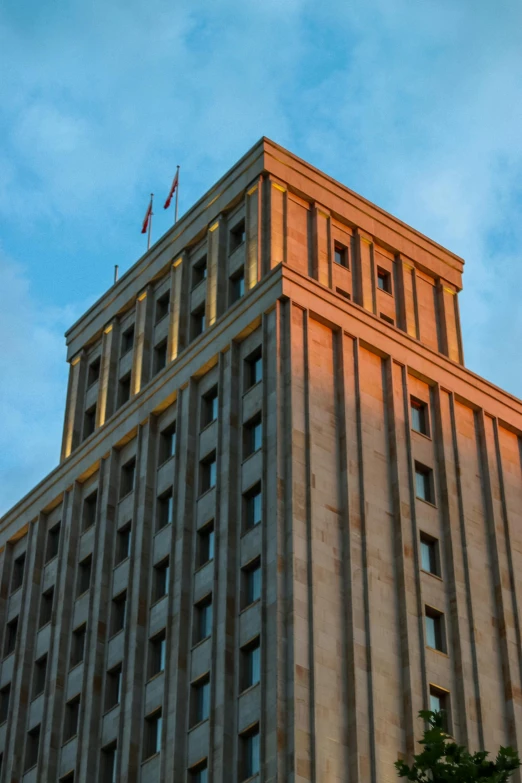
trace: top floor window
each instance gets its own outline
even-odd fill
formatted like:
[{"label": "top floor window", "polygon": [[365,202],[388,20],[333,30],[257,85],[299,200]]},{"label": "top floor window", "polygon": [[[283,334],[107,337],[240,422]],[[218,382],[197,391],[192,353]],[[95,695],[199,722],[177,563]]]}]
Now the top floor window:
[{"label": "top floor window", "polygon": [[377,280],[378,288],[383,291],[387,293],[392,294],[392,280],[390,272],[379,267],[378,266],[377,273]]},{"label": "top floor window", "polygon": [[348,257],[348,251],[347,247],[336,242],[334,248],[334,259],[335,263],[346,268],[350,267],[349,266]]},{"label": "top floor window", "polygon": [[192,287],[194,287],[207,278],[207,256],[205,255],[195,263],[192,268]]},{"label": "top floor window", "polygon": [[128,328],[122,333],[121,344],[121,357],[133,349],[135,331],[134,324]]},{"label": "top floor window", "polygon": [[133,458],[123,465],[121,469],[120,499],[132,491],[133,491],[134,487],[136,464],[136,459]]},{"label": "top floor window", "polygon": [[22,586],[25,567],[25,562],[26,556],[24,552],[23,554],[18,557],[14,560],[13,565],[11,580],[11,592],[13,592]]},{"label": "top floor window", "polygon": [[169,312],[170,306],[170,293],[167,291],[161,296],[156,300],[156,304],[155,321],[157,323],[163,319]]},{"label": "top floor window", "polygon": [[246,237],[245,224],[245,220],[243,219],[234,226],[230,232],[230,241],[229,243],[230,253],[234,252],[239,246],[245,242]]},{"label": "top floor window", "polygon": [[87,380],[87,386],[89,387],[95,383],[99,379],[101,366],[101,359],[102,358],[98,357],[90,363],[88,367]]}]

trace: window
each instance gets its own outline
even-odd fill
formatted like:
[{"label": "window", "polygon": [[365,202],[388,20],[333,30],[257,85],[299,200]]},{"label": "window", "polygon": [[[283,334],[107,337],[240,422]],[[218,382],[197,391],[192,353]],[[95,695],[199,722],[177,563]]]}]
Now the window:
[{"label": "window", "polygon": [[95,404],[85,411],[84,422],[84,427],[83,438],[85,439],[91,435],[95,431],[96,425],[96,414],[97,408],[96,404]]},{"label": "window", "polygon": [[195,644],[210,636],[212,628],[212,600],[211,596],[208,596],[196,605],[195,620]]},{"label": "window", "polygon": [[0,724],[4,723],[8,717],[9,706],[11,685],[9,683],[0,690]]},{"label": "window", "polygon": [[260,772],[260,749],[259,726],[256,724],[253,728],[241,735],[241,763],[242,769],[241,780],[245,780]]},{"label": "window", "polygon": [[391,275],[388,271],[378,267],[377,270],[377,283],[379,289],[388,293],[392,295],[392,284]]},{"label": "window", "polygon": [[129,373],[123,377],[119,379],[118,386],[118,408],[122,406],[129,401],[131,394],[131,374]]},{"label": "window", "polygon": [[121,699],[122,677],[122,665],[119,664],[107,672],[106,680],[105,701],[105,710],[108,711],[110,710],[120,703]]},{"label": "window", "polygon": [[116,771],[117,749],[117,744],[114,742],[107,746],[101,749],[101,779],[100,783],[117,783]]},{"label": "window", "polygon": [[200,259],[193,265],[192,272],[192,287],[196,286],[201,282],[206,279],[207,275],[207,256],[205,255]]},{"label": "window", "polygon": [[60,535],[61,526],[61,522],[59,522],[48,530],[47,536],[47,540],[45,560],[46,564],[58,554]]},{"label": "window", "polygon": [[156,300],[156,304],[155,321],[157,323],[163,319],[169,313],[170,305],[170,293],[167,291],[161,296]]},{"label": "window", "polygon": [[192,324],[191,333],[192,339],[196,338],[204,332],[206,327],[205,304],[204,302],[200,307],[193,311],[191,315],[191,326]]},{"label": "window", "polygon": [[380,314],[380,318],[384,321],[394,326],[395,324],[394,319],[387,315],[381,312]]},{"label": "window", "polygon": [[129,557],[131,549],[131,523],[129,522],[124,527],[120,528],[117,532],[116,548],[115,565],[117,565]]},{"label": "window", "polygon": [[218,418],[218,391],[216,386],[207,393],[203,396],[202,405],[202,427],[206,426]]},{"label": "window", "polygon": [[174,423],[160,432],[159,455],[159,464],[161,465],[175,454],[176,448],[176,425]]},{"label": "window", "polygon": [[80,705],[80,696],[78,695],[65,704],[65,710],[64,728],[63,737],[63,742],[65,743],[77,734],[78,728]]},{"label": "window", "polygon": [[4,658],[10,654],[15,650],[18,626],[19,619],[18,616],[9,621],[6,625],[5,641],[4,652]]},{"label": "window", "polygon": [[166,367],[167,361],[167,340],[165,339],[154,348],[154,374],[158,373]]},{"label": "window", "polygon": [[201,494],[214,487],[216,483],[216,475],[217,471],[216,464],[216,457],[214,452],[203,460],[200,463],[201,487]]},{"label": "window", "polygon": [[83,502],[82,522],[82,531],[85,531],[94,525],[96,517],[97,495],[97,491],[93,491]]},{"label": "window", "polygon": [[86,635],[86,625],[84,624],[73,630],[71,646],[70,667],[72,668],[82,662],[84,658],[84,654]]},{"label": "window", "polygon": [[261,448],[262,444],[262,424],[261,415],[259,414],[244,425],[244,439],[243,443],[244,447],[244,458],[246,458]]},{"label": "window", "polygon": [[260,347],[245,360],[245,390],[248,390],[252,386],[256,384],[262,380],[262,351]]},{"label": "window", "polygon": [[242,691],[257,684],[260,680],[260,639],[258,637],[241,650],[241,681]]},{"label": "window", "polygon": [[198,559],[197,557],[198,567],[201,567],[214,558],[214,523],[210,522],[198,532]]},{"label": "window", "polygon": [[433,471],[429,468],[416,462],[415,465],[415,478],[416,496],[430,503],[434,503],[433,480]]},{"label": "window", "polygon": [[262,493],[260,484],[256,484],[253,488],[248,491],[243,497],[244,503],[244,526],[245,530],[248,530],[261,522],[262,516]]},{"label": "window", "polygon": [[39,622],[39,629],[51,621],[52,615],[54,592],[54,587],[51,587],[41,595]]},{"label": "window", "polygon": [[100,378],[101,361],[100,357],[98,357],[89,364],[87,374],[87,386],[90,387]]},{"label": "window", "polygon": [[245,242],[246,235],[245,228],[245,220],[243,219],[233,227],[230,232],[229,253],[233,253],[239,246]]},{"label": "window", "polygon": [[172,523],[173,519],[173,499],[172,488],[165,492],[158,498],[157,515],[157,529],[159,530],[167,525]]},{"label": "window", "polygon": [[133,458],[123,465],[121,471],[120,494],[120,498],[124,497],[134,490],[135,473],[136,467],[136,462],[135,458]]},{"label": "window", "polygon": [[160,752],[161,748],[162,718],[161,710],[158,710],[145,718],[144,745],[144,752],[143,756],[145,760]]},{"label": "window", "polygon": [[59,779],[59,783],[74,783],[74,771],[70,771],[72,772],[67,773]]},{"label": "window", "polygon": [[334,262],[342,267],[349,268],[348,255],[348,248],[340,243],[335,243],[334,250]]},{"label": "window", "polygon": [[449,692],[446,691],[433,685],[430,685],[429,692],[429,709],[433,711],[442,713],[443,723],[443,730],[449,733],[450,720],[450,713]]},{"label": "window", "polygon": [[78,565],[77,588],[77,597],[88,591],[90,587],[92,566],[92,555],[89,555],[82,561]]},{"label": "window", "polygon": [[261,568],[259,558],[252,563],[246,566],[243,570],[243,608],[245,608],[261,598]]},{"label": "window", "polygon": [[170,575],[169,560],[165,559],[164,561],[154,566],[153,589],[152,601],[154,602],[159,600],[168,594],[169,588],[169,577]]},{"label": "window", "polygon": [[127,597],[126,591],[124,591],[112,599],[111,635],[114,635],[124,629],[126,619]]},{"label": "window", "polygon": [[210,684],[209,675],[207,674],[195,683],[192,684],[192,725],[195,725],[203,721],[208,719],[210,711]]},{"label": "window", "polygon": [[165,630],[163,630],[149,640],[149,678],[153,677],[161,672],[165,670],[166,654],[166,634]]},{"label": "window", "polygon": [[134,341],[134,337],[135,331],[134,324],[125,330],[122,334],[121,345],[121,357],[133,349]]},{"label": "window", "polygon": [[26,772],[37,764],[38,759],[40,736],[40,724],[31,729],[27,734],[26,745],[25,762],[24,771]]},{"label": "window", "polygon": [[443,615],[442,613],[432,607],[426,606],[425,611],[426,642],[428,646],[438,651],[442,652],[446,652],[445,645]]},{"label": "window", "polygon": [[206,760],[190,770],[190,783],[208,783],[208,769],[207,762]]},{"label": "window", "polygon": [[11,594],[22,586],[25,567],[25,562],[26,556],[25,552],[14,560],[13,565],[11,579]]},{"label": "window", "polygon": [[410,398],[411,422],[412,429],[424,435],[429,435],[428,420],[428,413],[427,404],[413,397]]},{"label": "window", "polygon": [[421,566],[423,570],[440,577],[438,545],[438,541],[424,533],[421,533],[420,538],[421,560]]},{"label": "window", "polygon": [[47,654],[42,656],[42,657],[35,661],[34,669],[32,698],[34,699],[44,692],[46,680],[48,660]]},{"label": "window", "polygon": [[232,304],[237,301],[243,297],[245,292],[245,285],[244,272],[245,271],[241,270],[230,278],[230,300]]}]

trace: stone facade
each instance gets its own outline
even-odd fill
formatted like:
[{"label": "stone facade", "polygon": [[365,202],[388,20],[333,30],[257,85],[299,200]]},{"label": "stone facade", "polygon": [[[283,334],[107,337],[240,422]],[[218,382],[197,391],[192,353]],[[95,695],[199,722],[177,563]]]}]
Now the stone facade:
[{"label": "stone facade", "polygon": [[522,403],[464,368],[458,309],[463,261],[268,140],[262,139],[66,333],[70,371],[61,464],[0,521],[0,610],[3,630],[0,678],[0,781],[227,783],[254,781],[392,783],[396,757],[410,758],[422,729],[416,713],[434,703],[446,707],[449,732],[473,749],[522,744],[522,650],[519,606],[522,599]]}]

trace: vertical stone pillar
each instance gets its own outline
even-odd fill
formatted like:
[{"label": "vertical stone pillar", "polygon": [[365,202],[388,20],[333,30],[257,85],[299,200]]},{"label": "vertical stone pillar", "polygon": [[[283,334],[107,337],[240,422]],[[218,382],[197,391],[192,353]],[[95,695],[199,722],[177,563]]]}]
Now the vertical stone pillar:
[{"label": "vertical stone pillar", "polygon": [[136,395],[147,382],[150,378],[152,321],[153,305],[152,289],[150,285],[138,297],[136,304],[135,331],[135,339],[131,383],[131,395]]},{"label": "vertical stone pillar", "polygon": [[312,255],[313,263],[313,276],[317,281],[326,286],[331,287],[331,219],[328,210],[314,203],[312,214],[312,233],[313,251]]},{"label": "vertical stone pillar", "polygon": [[216,220],[210,227],[208,231],[207,260],[207,285],[206,308],[206,329],[214,324],[218,315],[218,276],[219,266],[218,262],[219,256],[219,238],[223,231],[222,221]]},{"label": "vertical stone pillar", "polygon": [[70,362],[70,368],[68,386],[61,459],[62,461],[68,457],[72,451],[80,442],[83,407],[82,403],[83,399],[83,392],[85,387],[86,365],[86,360],[85,351],[81,350]]},{"label": "vertical stone pillar", "polygon": [[373,251],[373,241],[371,237],[357,228],[354,237],[355,261],[354,298],[356,302],[362,306],[367,310],[374,313],[376,312],[375,290],[375,281]]},{"label": "vertical stone pillar", "polygon": [[268,257],[265,263],[265,272],[269,271],[280,263],[286,262],[286,202],[287,192],[285,187],[279,183],[270,179],[266,183],[266,198],[267,202],[266,209],[266,248],[268,252]]},{"label": "vertical stone pillar", "polygon": [[172,263],[170,274],[170,306],[169,323],[168,346],[168,363],[176,359],[181,348],[181,317],[182,319],[181,308],[182,276],[186,263],[186,260],[184,264],[184,253]]},{"label": "vertical stone pillar", "polygon": [[260,276],[260,270],[259,268],[261,256],[260,249],[260,233],[259,228],[261,224],[260,215],[260,207],[261,203],[260,194],[262,183],[260,178],[247,192],[246,197],[246,221],[245,225],[246,231],[245,286],[245,292],[256,286]]},{"label": "vertical stone pillar", "polygon": [[119,324],[117,319],[114,319],[112,323],[105,328],[102,339],[101,363],[98,396],[96,427],[101,427],[114,411],[115,405],[115,396],[119,341]]},{"label": "vertical stone pillar", "polygon": [[416,314],[414,268],[413,263],[400,254],[396,258],[395,263],[395,267],[397,271],[398,293],[399,325],[408,335],[418,339],[419,333]]},{"label": "vertical stone pillar", "polygon": [[457,310],[457,292],[454,286],[441,280],[437,284],[441,336],[442,344],[442,352],[455,362],[462,363],[460,331]]}]

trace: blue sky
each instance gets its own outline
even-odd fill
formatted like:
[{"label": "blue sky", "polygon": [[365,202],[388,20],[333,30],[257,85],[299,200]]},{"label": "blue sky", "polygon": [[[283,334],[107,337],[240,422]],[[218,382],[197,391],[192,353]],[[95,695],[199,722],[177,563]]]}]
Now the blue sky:
[{"label": "blue sky", "polygon": [[[111,285],[114,263],[124,272],[144,252],[140,228],[150,191],[164,198],[177,163],[181,165],[180,208],[182,213],[261,136],[265,134],[466,259],[461,307],[466,365],[517,396],[522,396],[522,366],[518,353],[522,332],[519,298],[522,251],[522,4],[517,0],[330,0],[319,4],[308,0],[199,0],[103,0],[37,3],[32,0],[4,0],[0,7],[0,445],[0,514],[13,504],[58,463],[67,375],[63,331]],[[157,208],[153,237],[157,239],[169,226],[170,215]]]}]

